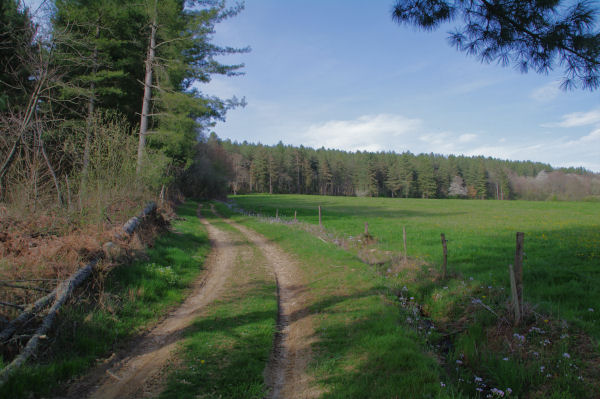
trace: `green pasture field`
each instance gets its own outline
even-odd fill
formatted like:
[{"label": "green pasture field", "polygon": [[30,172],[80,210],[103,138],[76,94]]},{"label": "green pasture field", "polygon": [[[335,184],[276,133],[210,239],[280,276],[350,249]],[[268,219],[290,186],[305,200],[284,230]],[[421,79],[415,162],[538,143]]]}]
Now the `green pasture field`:
[{"label": "green pasture field", "polygon": [[450,273],[457,273],[466,279],[472,278],[486,287],[509,287],[508,265],[514,262],[516,231],[525,232],[524,295],[527,302],[537,305],[539,311],[548,312],[554,317],[566,320],[590,333],[597,341],[600,337],[600,204],[583,202],[549,202],[367,198],[296,195],[240,195],[231,197],[241,208],[273,217],[278,208],[280,217],[292,218],[296,210],[300,221],[318,224],[318,205],[322,206],[322,219],[325,229],[347,237],[360,235],[364,230],[364,223],[369,222],[369,232],[375,237],[380,248],[402,253],[402,227],[406,227],[408,255],[436,266],[441,265],[442,253],[440,233],[444,233],[448,242],[448,268]]}]

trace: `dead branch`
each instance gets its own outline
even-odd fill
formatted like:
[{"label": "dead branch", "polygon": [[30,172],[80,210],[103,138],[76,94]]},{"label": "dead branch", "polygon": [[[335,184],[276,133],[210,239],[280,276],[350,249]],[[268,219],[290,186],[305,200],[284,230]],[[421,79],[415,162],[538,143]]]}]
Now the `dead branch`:
[{"label": "dead branch", "polygon": [[13,307],[16,308],[20,310],[24,310],[25,308],[24,306],[11,303],[0,301],[0,305],[9,307]]},{"label": "dead branch", "polygon": [[20,289],[37,291],[42,292],[50,293],[51,291],[47,289],[36,287],[27,286],[17,285],[13,284],[5,283],[0,282],[0,285],[3,286],[12,288],[16,288]]}]

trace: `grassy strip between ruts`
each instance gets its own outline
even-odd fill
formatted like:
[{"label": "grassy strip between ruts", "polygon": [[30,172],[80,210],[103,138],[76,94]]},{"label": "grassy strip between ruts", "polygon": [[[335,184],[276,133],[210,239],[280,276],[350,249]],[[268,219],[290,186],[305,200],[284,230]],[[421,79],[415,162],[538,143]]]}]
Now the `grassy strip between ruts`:
[{"label": "grassy strip between ruts", "polygon": [[198,276],[210,247],[207,235],[196,215],[197,203],[189,201],[180,206],[176,213],[181,219],[173,223],[174,231],[163,234],[146,253],[146,259],[112,269],[104,282],[104,288],[99,296],[87,297],[83,296],[63,310],[58,327],[52,335],[53,341],[46,352],[38,362],[24,366],[0,389],[0,398],[37,397],[55,392],[61,384],[80,375],[90,368],[97,359],[108,355],[157,321],[171,307],[182,301],[191,282]]},{"label": "grassy strip between ruts", "polygon": [[324,391],[323,398],[441,398],[456,397],[451,386],[444,386],[444,373],[433,355],[427,352],[424,339],[410,329],[404,327],[401,322],[404,316],[393,294],[393,290],[384,279],[350,253],[324,242],[305,232],[291,229],[283,225],[263,223],[256,219],[233,214],[223,205],[217,204],[219,211],[252,228],[279,244],[282,248],[298,258],[306,275],[314,302],[311,306],[311,313],[315,315],[318,342],[314,348],[314,357],[310,371]]},{"label": "grassy strip between ruts", "polygon": [[237,252],[236,263],[219,299],[208,306],[203,316],[197,319],[185,333],[185,340],[180,347],[178,356],[180,360],[168,375],[166,389],[159,397],[164,398],[263,398],[266,390],[263,373],[272,348],[277,316],[277,295],[274,274],[265,266],[265,260],[259,249],[249,244],[239,232],[213,215],[207,209],[202,213],[216,228],[228,232],[233,238],[232,244]]}]

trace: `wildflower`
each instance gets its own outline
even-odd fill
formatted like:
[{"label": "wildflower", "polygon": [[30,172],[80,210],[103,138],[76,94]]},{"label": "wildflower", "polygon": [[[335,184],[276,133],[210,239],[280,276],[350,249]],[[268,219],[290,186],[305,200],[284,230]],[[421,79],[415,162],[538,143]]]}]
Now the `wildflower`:
[{"label": "wildflower", "polygon": [[589,313],[590,312],[594,312],[594,309],[592,308],[588,308]]},{"label": "wildflower", "polygon": [[548,323],[550,321],[548,319],[544,319],[544,323]]},{"label": "wildflower", "polygon": [[448,286],[444,286],[443,289],[446,290],[448,289]]},{"label": "wildflower", "polygon": [[479,392],[483,392],[483,389],[479,387],[475,389]]},{"label": "wildflower", "polygon": [[460,360],[458,358],[456,361],[456,364],[460,365],[464,363]]},{"label": "wildflower", "polygon": [[482,382],[483,380],[483,379],[477,376],[474,376],[474,381],[477,382]]},{"label": "wildflower", "polygon": [[565,339],[569,337],[570,336],[566,333],[565,333],[561,335],[560,338],[561,339]]},{"label": "wildflower", "polygon": [[545,366],[540,366],[540,373],[543,373],[545,369]]},{"label": "wildflower", "polygon": [[510,359],[508,357],[504,357],[503,359],[504,361],[508,361]]},{"label": "wildflower", "polygon": [[482,295],[482,298],[486,298],[486,296],[484,295]]},{"label": "wildflower", "polygon": [[539,353],[534,351],[533,354],[534,356],[539,357]]},{"label": "wildflower", "polygon": [[496,388],[492,388],[491,391],[491,392],[494,396],[503,397],[504,397],[505,394],[504,391],[501,390]]},{"label": "wildflower", "polygon": [[562,356],[565,358],[569,359],[571,357],[570,354],[565,352]]},{"label": "wildflower", "polygon": [[441,387],[445,387],[447,385],[443,382],[440,382]]},{"label": "wildflower", "polygon": [[517,334],[519,333],[514,333],[513,336],[514,337],[522,343],[525,342],[525,336],[523,335]]},{"label": "wildflower", "polygon": [[492,289],[493,287],[492,286],[488,286],[488,289]]},{"label": "wildflower", "polygon": [[206,363],[205,362],[205,360],[203,359],[199,362],[202,364]]},{"label": "wildflower", "polygon": [[507,394],[511,394],[512,393],[512,389],[510,388],[506,388],[506,392]]},{"label": "wildflower", "polygon": [[413,298],[411,295],[410,300],[414,300],[414,296]]},{"label": "wildflower", "polygon": [[475,279],[472,277],[470,277],[469,280],[472,281]]}]

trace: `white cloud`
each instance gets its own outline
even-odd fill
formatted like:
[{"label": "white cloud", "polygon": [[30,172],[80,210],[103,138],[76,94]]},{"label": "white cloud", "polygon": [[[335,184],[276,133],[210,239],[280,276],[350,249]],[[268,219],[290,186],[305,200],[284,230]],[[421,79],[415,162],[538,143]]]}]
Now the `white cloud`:
[{"label": "white cloud", "polygon": [[333,120],[309,126],[305,133],[301,135],[305,145],[316,147],[336,148],[351,151],[379,151],[390,148],[389,143],[397,143],[400,136],[404,136],[410,133],[416,133],[421,127],[422,121],[418,119],[412,119],[401,116],[385,114],[365,115],[353,120]]},{"label": "white cloud", "polygon": [[532,91],[529,97],[539,102],[547,102],[552,100],[556,98],[561,92],[559,87],[560,83],[559,81],[553,81]]},{"label": "white cloud", "polygon": [[475,134],[462,134],[458,137],[458,141],[462,143],[466,143],[474,141],[478,136]]},{"label": "white cloud", "polygon": [[573,127],[586,126],[595,124],[600,123],[600,108],[586,112],[576,112],[564,115],[561,122],[546,124],[541,126],[548,127],[558,127],[569,128]]},{"label": "white cloud", "polygon": [[587,135],[583,136],[578,139],[566,142],[566,144],[570,146],[584,145],[587,146],[593,143],[597,143],[599,147],[596,147],[596,151],[600,153],[600,127],[591,132]]}]

